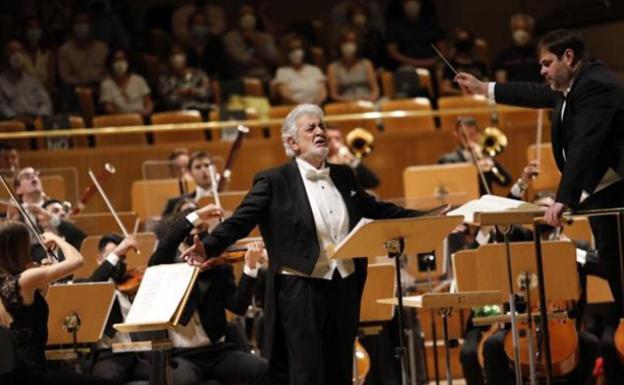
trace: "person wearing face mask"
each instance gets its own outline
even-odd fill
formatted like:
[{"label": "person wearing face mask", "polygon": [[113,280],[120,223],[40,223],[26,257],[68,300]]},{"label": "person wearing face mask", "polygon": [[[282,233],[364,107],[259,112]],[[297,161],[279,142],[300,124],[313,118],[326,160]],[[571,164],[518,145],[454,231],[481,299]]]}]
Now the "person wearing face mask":
[{"label": "person wearing face mask", "polygon": [[195,11],[189,17],[187,21],[190,35],[187,41],[188,48],[186,53],[188,65],[203,70],[210,78],[223,79],[228,79],[231,72],[227,62],[222,40],[219,36],[212,33],[208,23],[208,16],[202,11]]},{"label": "person wearing face mask", "polygon": [[279,53],[276,47],[273,37],[269,34],[258,30],[258,17],[253,7],[249,5],[244,5],[240,7],[238,14],[238,28],[229,31],[224,37],[224,46],[229,59],[233,66],[233,74],[238,77],[251,77],[260,79],[264,81],[268,81],[279,59]]},{"label": "person wearing face mask", "polygon": [[[374,22],[374,13],[371,8],[362,3],[356,2],[351,2],[348,11],[346,23],[333,25],[345,25],[352,28],[357,34],[358,51],[360,52],[360,56],[370,60],[375,67],[388,67],[388,58],[385,39],[382,33],[382,29],[377,26]],[[337,41],[340,41],[340,35],[337,35]]]},{"label": "person wearing face mask", "polygon": [[311,103],[322,104],[325,100],[327,96],[326,81],[326,77],[318,67],[305,62],[305,55],[304,44],[302,38],[294,34],[286,37],[283,42],[283,59],[286,64],[278,68],[273,83],[281,102],[285,104]]},{"label": "person wearing face mask", "polygon": [[329,91],[331,99],[338,102],[363,100],[376,101],[379,97],[379,89],[374,68],[370,60],[359,57],[358,50],[357,35],[355,31],[349,28],[345,28],[341,34],[340,45],[340,59],[333,62],[328,66],[327,75]]},{"label": "person wearing face mask", "polygon": [[0,74],[0,117],[7,119],[16,119],[21,120],[28,124],[33,124],[33,117],[44,116],[48,116],[52,114],[52,103],[48,94],[44,87],[36,78],[25,71],[25,53],[22,44],[16,40],[9,40],[5,47],[5,56],[8,60],[5,64],[5,68]]},{"label": "person wearing face mask", "polygon": [[73,36],[59,48],[58,55],[58,69],[61,82],[65,85],[73,87],[78,86],[97,86],[105,77],[107,72],[106,67],[106,60],[108,53],[108,48],[105,43],[92,38],[91,33],[90,17],[88,13],[83,12],[79,12],[74,15],[73,19],[72,32]]},{"label": "person wearing face mask", "polygon": [[40,20],[35,18],[31,18],[26,22],[25,37],[25,57],[24,65],[27,72],[37,78],[46,89],[51,89],[54,84],[56,71],[55,58],[54,52],[44,44],[44,32],[42,28]]},{"label": "person wearing face mask", "polygon": [[388,43],[387,48],[389,56],[397,67],[406,67],[411,68],[418,67],[431,68],[438,61],[438,57],[430,44],[434,44],[444,52],[446,51],[445,35],[432,16],[433,10],[432,2],[425,0],[402,0],[402,16],[390,25],[388,33]]},{"label": "person wearing face mask", "polygon": [[176,9],[172,14],[171,21],[171,26],[173,35],[180,44],[187,46],[191,37],[191,31],[188,22],[190,16],[196,12],[200,12],[207,16],[209,33],[220,37],[226,32],[226,23],[227,19],[225,13],[224,7],[213,1],[201,0],[192,0]]},{"label": "person wearing face mask", "polygon": [[524,14],[516,14],[511,17],[510,22],[510,27],[513,44],[508,48],[497,55],[494,61],[494,71],[496,82],[517,81],[532,81],[537,82],[542,81],[539,70],[539,64],[535,55],[536,48],[532,41],[534,26],[534,20],[531,16]]},{"label": "person wearing face mask", "polygon": [[150,93],[150,89],[143,77],[129,71],[128,53],[122,49],[118,49],[109,56],[108,61],[111,75],[104,79],[100,86],[100,102],[106,112],[111,114],[118,113],[139,113],[146,117],[150,115],[153,109],[153,105]]},{"label": "person wearing face mask", "polygon": [[183,48],[178,45],[174,45],[171,50],[169,61],[169,69],[168,73],[162,76],[159,81],[159,92],[165,108],[170,110],[183,109],[196,109],[200,111],[206,112],[210,109],[210,105],[209,101],[211,96],[210,82],[208,76],[200,69],[187,66],[187,57]]},{"label": "person wearing face mask", "polygon": [[[453,53],[449,58],[450,62],[457,71],[469,73],[480,79],[487,81],[488,77],[486,64],[476,58],[473,52],[474,46],[474,37],[471,31],[464,28],[457,28],[455,32],[454,45],[454,49]],[[440,96],[459,95],[463,93],[453,81],[455,74],[448,66],[445,66],[440,82]]]}]

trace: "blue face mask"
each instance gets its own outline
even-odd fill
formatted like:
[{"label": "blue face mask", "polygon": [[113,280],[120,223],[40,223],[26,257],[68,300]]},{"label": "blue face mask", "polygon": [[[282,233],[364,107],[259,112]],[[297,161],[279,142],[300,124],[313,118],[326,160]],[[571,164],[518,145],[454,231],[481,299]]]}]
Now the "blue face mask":
[{"label": "blue face mask", "polygon": [[203,25],[193,25],[191,29],[192,32],[196,37],[201,38],[205,38],[208,34],[209,32],[208,27],[207,27]]},{"label": "blue face mask", "polygon": [[27,30],[26,35],[27,40],[32,44],[36,44],[39,43],[42,38],[43,33],[41,29],[39,28],[32,28]]}]

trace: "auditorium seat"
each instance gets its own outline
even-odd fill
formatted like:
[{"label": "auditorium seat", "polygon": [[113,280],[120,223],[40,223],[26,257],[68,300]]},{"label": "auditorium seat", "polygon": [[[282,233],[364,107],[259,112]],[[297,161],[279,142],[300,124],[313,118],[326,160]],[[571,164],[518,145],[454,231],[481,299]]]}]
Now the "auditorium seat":
[{"label": "auditorium seat", "polygon": [[[0,132],[7,133],[22,132],[26,131],[26,127],[24,123],[20,121],[14,120],[10,120],[6,121],[0,121]],[[12,144],[19,150],[30,150],[30,139],[25,138],[23,139],[19,139],[3,140],[3,142]]]},{"label": "auditorium seat", "polygon": [[[151,122],[153,125],[186,123],[197,123],[202,122],[202,117],[200,112],[195,110],[189,110],[185,111],[174,111],[154,113],[151,117]],[[154,132],[154,144],[185,142],[200,142],[205,141],[204,130],[196,130],[194,131],[184,131],[162,132]]]},{"label": "auditorium seat", "polygon": [[[137,113],[131,113],[127,114],[100,115],[93,118],[93,127],[97,128],[106,127],[133,126],[143,126],[144,124],[142,116]],[[142,145],[147,144],[146,135],[145,133],[129,133],[127,134],[99,135],[96,136],[96,146],[100,147],[105,146],[134,145]]]},{"label": "auditorium seat", "polygon": [[[440,97],[438,100],[438,108],[440,112],[455,109],[471,109],[480,108],[478,109],[488,108],[489,104],[486,98],[482,96],[465,96],[452,96]],[[456,126],[457,118],[464,116],[471,116],[475,118],[481,129],[490,125],[491,123],[491,116],[495,109],[491,107],[491,110],[484,113],[477,114],[477,113],[466,112],[459,114],[453,114],[441,116],[441,129],[452,129]]]},{"label": "auditorium seat", "polygon": [[[351,114],[358,113],[375,112],[375,103],[368,101],[353,101],[351,102],[341,102],[329,103],[324,106],[326,117],[334,115]],[[377,132],[377,123],[375,119],[348,119],[350,120],[328,123],[328,126],[338,128],[345,134],[356,127],[360,127],[372,132]]]},{"label": "auditorium seat", "polygon": [[[385,133],[398,132],[406,132],[429,131],[435,130],[435,123],[432,116],[424,116],[422,117],[394,117],[382,119],[383,129]],[[419,98],[393,100],[388,100],[381,102],[380,107],[381,112],[399,111],[403,110],[408,111],[413,111],[432,112],[431,103],[428,98],[421,97]]]}]

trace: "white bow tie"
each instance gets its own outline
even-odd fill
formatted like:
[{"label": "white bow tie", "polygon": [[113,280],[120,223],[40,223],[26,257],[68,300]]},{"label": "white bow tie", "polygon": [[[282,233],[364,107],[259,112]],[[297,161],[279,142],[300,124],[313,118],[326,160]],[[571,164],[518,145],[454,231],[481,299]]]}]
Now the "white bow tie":
[{"label": "white bow tie", "polygon": [[329,176],[329,168],[327,167],[320,170],[312,169],[306,170],[305,175],[306,179],[310,180],[311,181],[316,181],[322,179],[327,179]]}]

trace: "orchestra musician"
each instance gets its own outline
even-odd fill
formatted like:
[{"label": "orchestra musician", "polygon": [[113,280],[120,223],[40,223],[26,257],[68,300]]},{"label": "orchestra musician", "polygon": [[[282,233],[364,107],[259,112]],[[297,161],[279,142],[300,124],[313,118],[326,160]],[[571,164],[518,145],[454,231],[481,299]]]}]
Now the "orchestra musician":
[{"label": "orchestra musician", "polygon": [[212,163],[209,153],[198,151],[191,154],[188,164],[188,168],[196,186],[196,190],[170,199],[167,202],[161,217],[166,217],[172,214],[174,208],[178,203],[186,198],[189,198],[196,201],[205,196],[211,196],[211,178],[209,168]]},{"label": "orchestra musician", "polygon": [[[117,331],[112,326],[117,323],[123,323],[131,307],[131,300],[129,296],[119,290],[115,290],[115,298],[104,331],[104,335],[97,345],[97,350],[94,354],[92,370],[93,375],[111,380],[118,384],[124,384],[129,381],[144,380],[150,380],[150,366],[149,357],[136,353],[113,353],[111,349],[113,343],[131,342],[130,334]],[[96,258],[98,266],[89,278],[77,281],[84,282],[104,282],[111,281],[117,283],[123,281],[126,273],[125,256],[131,249],[138,250],[138,242],[132,237],[124,238],[116,234],[104,234],[98,243],[98,254]]]},{"label": "orchestra musician", "polygon": [[[468,74],[460,73],[455,79],[466,93],[486,95],[492,100],[501,103],[536,108],[553,108],[551,133],[553,153],[557,165],[562,174],[557,191],[556,202],[546,211],[545,218],[550,225],[561,226],[561,217],[566,209],[600,209],[624,206],[624,130],[624,86],[617,76],[601,62],[589,56],[582,35],[576,31],[561,29],[546,34],[538,44],[539,64],[547,84],[521,82],[497,83],[484,83]],[[606,276],[615,299],[618,317],[624,315],[622,304],[622,283],[617,228],[617,219],[613,216],[589,217],[590,224],[596,241],[601,269]],[[605,368],[609,383],[617,383],[614,376],[623,369],[607,366]]]},{"label": "orchestra musician", "polygon": [[293,159],[285,164],[259,173],[255,176],[252,188],[230,218],[225,220],[183,255],[189,262],[195,264],[207,263],[235,241],[247,235],[258,224],[270,259],[264,308],[266,321],[263,354],[269,358],[271,383],[287,383],[301,385],[323,384],[346,385],[352,382],[353,348],[358,325],[360,299],[366,276],[367,261],[363,259],[336,261],[327,259],[328,251],[343,239],[362,217],[377,219],[419,216],[420,212],[401,208],[375,199],[364,191],[357,181],[351,167],[327,163],[328,139],[321,108],[311,104],[303,104],[295,107],[286,117],[281,130],[282,140],[287,156]]},{"label": "orchestra musician", "polygon": [[[451,152],[442,155],[438,160],[437,164],[444,164],[468,162],[472,162],[472,151],[477,157],[477,165],[483,172],[490,192],[493,182],[504,187],[511,185],[512,177],[496,159],[486,156],[482,156],[482,150],[479,144],[479,140],[481,133],[476,121],[473,117],[466,116],[458,118],[453,134],[457,144],[457,148]],[[482,184],[480,179],[480,193],[485,194],[487,190]],[[494,166],[499,171],[500,177],[496,176],[493,171]]]},{"label": "orchestra musician", "polygon": [[[173,357],[175,363],[173,377],[175,385],[189,385],[201,383],[218,384],[267,384],[268,365],[264,359],[249,353],[238,350],[236,344],[226,339],[226,308],[236,314],[243,315],[251,302],[263,249],[251,243],[246,251],[243,272],[237,286],[234,280],[233,267],[229,264],[213,266],[200,273],[181,318],[179,327],[169,331],[168,336],[174,346]],[[159,242],[156,250],[150,259],[149,265],[167,264],[180,262],[180,255],[202,236],[207,232],[207,226],[212,218],[222,216],[224,211],[212,204],[198,209],[192,208],[182,210],[171,223],[167,232]]]},{"label": "orchestra musician", "polygon": [[347,165],[352,168],[360,185],[365,189],[372,189],[379,186],[379,180],[376,174],[363,164],[361,159],[357,158],[345,144],[340,129],[333,127],[326,127],[327,134],[328,146],[329,151],[327,159],[330,163]]},{"label": "orchestra musician", "polygon": [[8,384],[40,385],[107,384],[112,382],[85,374],[52,371],[46,368],[45,350],[47,338],[48,306],[41,292],[48,285],[78,270],[84,263],[83,258],[76,249],[57,235],[50,233],[42,234],[46,245],[57,247],[66,256],[64,260],[50,265],[31,267],[31,245],[29,231],[22,223],[10,220],[0,222],[0,301],[12,319],[10,330],[17,346],[17,369],[6,377]]}]

